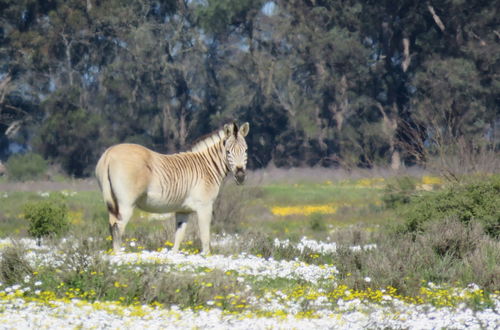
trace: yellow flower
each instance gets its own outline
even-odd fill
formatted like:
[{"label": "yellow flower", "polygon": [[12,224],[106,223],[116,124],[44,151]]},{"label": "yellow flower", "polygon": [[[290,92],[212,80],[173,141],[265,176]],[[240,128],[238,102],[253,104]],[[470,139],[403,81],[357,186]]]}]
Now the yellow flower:
[{"label": "yellow flower", "polygon": [[271,208],[271,212],[275,215],[281,216],[296,215],[305,215],[307,216],[315,213],[324,214],[332,214],[336,213],[338,208],[336,206],[329,204],[322,205],[314,205],[292,206],[276,206]]},{"label": "yellow flower", "polygon": [[444,183],[444,181],[439,177],[427,176],[423,176],[422,179],[422,184],[433,185],[440,185]]},{"label": "yellow flower", "polygon": [[69,210],[68,215],[70,219],[71,223],[76,224],[81,224],[83,220],[83,212],[81,211],[70,211]]},{"label": "yellow flower", "polygon": [[383,185],[384,179],[382,178],[365,178],[359,180],[355,183],[355,187],[368,188],[366,187],[381,188]]}]

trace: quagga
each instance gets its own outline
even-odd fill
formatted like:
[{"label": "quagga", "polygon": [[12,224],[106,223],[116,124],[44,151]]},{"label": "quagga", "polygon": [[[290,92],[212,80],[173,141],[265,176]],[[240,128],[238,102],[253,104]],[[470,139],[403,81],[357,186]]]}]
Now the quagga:
[{"label": "quagga", "polygon": [[96,174],[109,214],[109,226],[113,242],[113,248],[116,253],[120,250],[122,236],[135,207],[154,213],[175,212],[176,230],[173,251],[177,252],[184,236],[189,213],[197,213],[203,255],[210,252],[210,227],[213,205],[223,180],[229,172],[232,172],[237,183],[242,184],[245,178],[247,159],[247,145],[245,139],[249,131],[249,124],[245,123],[239,127],[235,124],[226,124],[224,128],[196,143],[190,151],[167,155],[161,154],[136,144],[118,144],[107,149],[97,163]]}]

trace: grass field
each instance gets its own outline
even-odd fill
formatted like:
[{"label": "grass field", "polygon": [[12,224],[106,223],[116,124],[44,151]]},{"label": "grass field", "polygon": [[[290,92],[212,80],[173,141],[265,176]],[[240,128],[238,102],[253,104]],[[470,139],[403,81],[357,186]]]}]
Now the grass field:
[{"label": "grass field", "polygon": [[[257,174],[243,187],[227,182],[216,205],[212,239],[212,256],[201,256],[195,221],[190,221],[187,238],[180,254],[169,253],[173,238],[173,220],[137,211],[128,226],[124,242],[125,252],[117,255],[111,254],[106,211],[95,183],[61,183],[0,184],[0,269],[0,320],[27,326],[106,328],[142,326],[160,328],[167,324],[177,327],[203,327],[206,323],[221,328],[317,327],[326,328],[390,328],[475,326],[490,329],[500,325],[500,242],[475,224],[465,225],[453,219],[429,223],[421,234],[405,234],[396,230],[403,222],[399,209],[386,207],[388,187],[401,187],[410,179],[372,174],[346,177],[335,172],[324,172],[311,176],[307,173],[290,175],[278,173],[266,179]],[[25,204],[47,199],[62,200],[68,205],[71,228],[65,239],[47,239],[40,248],[27,237],[28,224],[23,215]],[[441,178],[420,174],[411,177],[412,195],[432,194],[447,185]]]},{"label": "grass field", "polygon": [[[323,230],[325,225],[330,228],[356,224],[374,226],[390,221],[391,215],[384,212],[381,207],[381,201],[384,179],[380,177],[370,179],[344,180],[336,182],[326,179],[322,182],[314,182],[288,183],[252,184],[246,187],[236,187],[229,181],[226,185],[233,195],[247,199],[242,202],[238,201],[238,207],[244,207],[247,212],[238,219],[242,228],[250,228],[257,223],[259,227],[277,234],[283,233],[286,228],[289,235],[322,237],[327,231]],[[51,185],[43,183],[19,184],[11,185],[3,189],[0,196],[0,237],[15,235],[25,236],[27,224],[22,218],[23,206],[27,203],[52,198],[63,199],[71,209],[70,217],[73,224],[85,226],[90,220],[106,226],[106,217],[105,207],[96,185],[84,181],[82,190],[78,188],[78,184],[67,185],[60,183]],[[130,236],[150,218],[146,213],[137,211],[127,230]],[[249,191],[250,195],[244,194]]]}]

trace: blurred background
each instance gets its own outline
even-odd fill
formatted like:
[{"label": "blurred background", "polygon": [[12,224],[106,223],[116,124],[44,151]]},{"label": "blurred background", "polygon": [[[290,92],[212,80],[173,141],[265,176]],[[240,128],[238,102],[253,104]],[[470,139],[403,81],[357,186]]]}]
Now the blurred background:
[{"label": "blurred background", "polygon": [[0,0],[0,160],[14,168],[28,165],[75,177],[91,176],[98,157],[110,145],[122,142],[139,143],[163,153],[185,150],[194,139],[219,128],[228,121],[250,122],[249,149],[249,166],[254,169],[271,166],[282,167],[326,166],[346,169],[379,167],[397,169],[414,165],[491,172],[497,171],[500,140],[500,28],[499,1],[415,0],[390,1],[276,0]]}]

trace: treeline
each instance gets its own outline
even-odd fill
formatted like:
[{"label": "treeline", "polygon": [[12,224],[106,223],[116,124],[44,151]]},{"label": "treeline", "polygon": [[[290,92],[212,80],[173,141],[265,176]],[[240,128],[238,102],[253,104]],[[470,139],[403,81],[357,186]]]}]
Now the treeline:
[{"label": "treeline", "polygon": [[500,115],[500,29],[499,0],[454,1],[382,0],[273,0],[0,0],[0,160],[18,151],[32,151],[61,166],[69,175],[82,176],[90,175],[100,153],[111,144],[125,141],[139,143],[163,152],[174,152],[186,148],[193,140],[231,120],[250,122],[249,151],[251,167],[312,165],[353,167],[392,166],[424,164],[434,157],[446,155],[471,157],[476,153],[498,151]]}]

